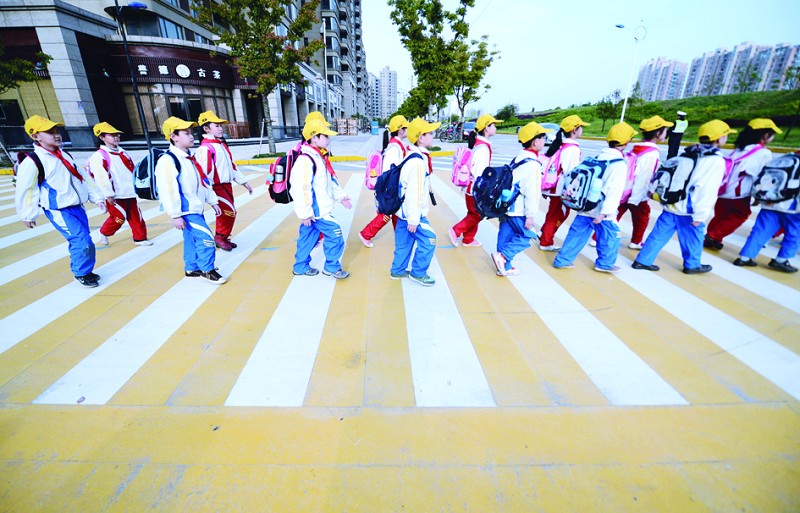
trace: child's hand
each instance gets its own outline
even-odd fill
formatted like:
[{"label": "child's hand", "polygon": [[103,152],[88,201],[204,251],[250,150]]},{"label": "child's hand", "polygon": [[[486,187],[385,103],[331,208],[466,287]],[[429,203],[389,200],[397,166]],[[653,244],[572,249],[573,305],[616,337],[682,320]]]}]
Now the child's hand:
[{"label": "child's hand", "polygon": [[216,215],[219,216],[223,213],[222,212],[218,204],[213,204],[212,207]]},{"label": "child's hand", "polygon": [[245,183],[244,186],[248,191],[251,196],[253,194],[253,190],[249,183]]},{"label": "child's hand", "polygon": [[352,207],[352,205],[349,197],[346,197],[341,200],[342,205],[347,209],[351,209]]},{"label": "child's hand", "polygon": [[174,227],[179,230],[184,230],[186,225],[184,220],[181,216],[177,218],[173,218],[172,222]]},{"label": "child's hand", "polygon": [[107,206],[104,200],[99,202],[96,203],[96,204],[102,213],[106,213],[107,211]]}]

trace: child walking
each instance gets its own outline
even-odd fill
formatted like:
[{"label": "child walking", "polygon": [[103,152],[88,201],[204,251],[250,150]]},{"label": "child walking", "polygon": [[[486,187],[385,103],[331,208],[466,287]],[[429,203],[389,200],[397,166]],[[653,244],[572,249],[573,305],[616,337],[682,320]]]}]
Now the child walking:
[{"label": "child walking", "polygon": [[496,132],[496,124],[503,122],[488,113],[479,117],[476,122],[474,131],[468,135],[468,147],[473,150],[470,169],[472,175],[470,183],[467,187],[465,197],[467,212],[466,216],[447,231],[454,247],[459,245],[459,238],[463,236],[462,242],[464,246],[473,247],[478,247],[482,244],[475,239],[479,224],[482,219],[481,215],[477,212],[472,192],[475,180],[479,177],[485,168],[491,165],[492,149],[489,140]]},{"label": "child walking", "polygon": [[[390,119],[388,131],[384,131],[383,142],[383,155],[381,168],[381,172],[386,172],[393,165],[399,165],[406,156],[406,147],[402,140],[406,137],[409,124],[406,118],[400,114]],[[397,221],[397,215],[390,216],[378,213],[359,233],[359,238],[365,246],[370,248],[374,246],[372,239],[391,219],[394,227],[396,227]]]},{"label": "child walking", "polygon": [[64,125],[34,114],[24,123],[24,130],[34,141],[34,148],[18,167],[15,195],[16,212],[27,228],[35,228],[40,206],[53,226],[68,242],[71,270],[76,280],[85,287],[98,287],[100,276],[94,273],[96,249],[91,238],[87,215],[83,205],[87,200],[96,203],[102,212],[106,212],[106,205],[100,190],[90,176],[81,172],[72,157],[60,149],[62,139],[57,127]]},{"label": "child walking", "polygon": [[557,183],[548,189],[542,191],[544,196],[549,197],[550,201],[542,229],[538,248],[543,251],[557,251],[561,248],[555,244],[555,234],[563,222],[568,218],[570,211],[561,201],[561,194],[563,187],[563,176],[580,163],[581,159],[581,152],[578,141],[583,132],[583,127],[591,124],[584,122],[578,115],[571,115],[566,117],[560,122],[560,129],[555,140],[544,155],[550,159],[550,165],[555,165],[558,177]]},{"label": "child walking", "polygon": [[597,160],[609,161],[602,177],[601,200],[593,210],[578,213],[571,225],[562,247],[552,264],[556,268],[573,268],[575,259],[594,231],[596,237],[597,258],[593,269],[599,272],[616,273],[621,269],[615,265],[619,249],[618,227],[615,218],[623,191],[627,172],[627,165],[623,153],[626,146],[637,132],[625,122],[612,126],[607,135],[608,147],[599,153]]},{"label": "child walking", "polygon": [[313,118],[303,127],[303,138],[305,142],[301,147],[301,153],[295,161],[290,178],[295,215],[301,220],[293,269],[294,275],[316,276],[320,270],[310,267],[312,249],[320,239],[320,234],[324,235],[323,246],[326,261],[323,270],[323,274],[339,279],[346,279],[350,273],[341,268],[341,259],[345,246],[341,228],[331,213],[334,203],[339,202],[349,210],[352,206],[350,200],[340,186],[336,178],[328,170],[324,154],[327,150],[331,137],[338,134],[328,128],[328,123],[323,120]]},{"label": "child walking", "polygon": [[230,240],[237,213],[234,203],[233,182],[243,185],[251,195],[254,191],[237,167],[233,159],[232,154],[224,138],[224,126],[228,121],[220,118],[211,110],[199,114],[198,122],[203,131],[201,143],[195,155],[198,162],[206,175],[211,181],[213,189],[219,201],[221,212],[216,218],[214,243],[217,247],[225,251],[230,251],[238,246]]},{"label": "child walking", "polygon": [[505,216],[501,216],[497,244],[497,252],[492,254],[498,276],[513,276],[520,273],[511,263],[515,256],[529,247],[536,236],[535,232],[534,217],[537,211],[541,192],[542,164],[538,157],[545,144],[545,134],[553,131],[542,127],[534,121],[521,128],[517,135],[522,148],[513,162],[527,161],[514,168],[512,188],[520,192]]},{"label": "child walking", "polygon": [[[433,133],[440,127],[441,123],[429,123],[420,118],[415,118],[409,125],[407,136],[411,144],[408,148],[409,156],[400,173],[400,195],[405,198],[398,213],[399,218],[395,231],[395,251],[390,273],[390,277],[395,280],[407,277],[423,286],[433,286],[436,280],[428,275],[428,269],[433,258],[436,245],[436,235],[426,217],[430,207],[430,176],[432,172],[432,162],[428,149],[433,145]],[[410,157],[411,153],[419,157]],[[415,257],[411,261],[412,251]],[[410,274],[407,268],[411,264]]]},{"label": "child walking", "polygon": [[709,223],[703,246],[713,250],[719,250],[723,248],[722,240],[741,226],[749,217],[751,213],[750,203],[752,186],[761,169],[772,159],[772,152],[765,147],[774,140],[775,135],[783,133],[771,119],[752,119],[737,137],[735,148],[728,157],[732,162],[733,168],[726,181],[722,186],[714,208],[714,216]]},{"label": "child walking", "polygon": [[138,204],[133,181],[134,163],[130,156],[119,145],[121,132],[105,121],[93,126],[93,132],[101,143],[97,151],[89,157],[87,164],[91,173],[104,196],[109,217],[100,228],[98,244],[105,246],[109,245],[109,237],[115,234],[127,220],[130,226],[134,243],[138,246],[149,246],[154,243],[147,238],[147,229]]},{"label": "child walking", "polygon": [[701,264],[700,258],[702,253],[704,225],[715,203],[725,170],[725,163],[720,150],[727,140],[728,134],[737,133],[721,120],[712,120],[702,125],[698,131],[699,144],[687,148],[683,154],[690,153],[697,157],[695,168],[686,186],[686,198],[674,204],[666,205],[638,255],[632,265],[634,269],[658,271],[659,267],[654,262],[658,254],[676,231],[683,259],[683,273],[688,274],[706,273],[712,270],[712,265]]},{"label": "child walking", "polygon": [[189,152],[194,143],[194,136],[191,129],[197,127],[196,123],[170,116],[162,125],[162,133],[170,143],[167,154],[160,157],[156,164],[155,173],[160,201],[172,221],[174,227],[183,232],[184,246],[183,258],[186,277],[201,277],[216,285],[224,284],[227,280],[219,274],[215,267],[215,248],[214,237],[203,216],[205,204],[210,204],[218,217],[221,212],[217,198],[208,178],[194,156]]}]

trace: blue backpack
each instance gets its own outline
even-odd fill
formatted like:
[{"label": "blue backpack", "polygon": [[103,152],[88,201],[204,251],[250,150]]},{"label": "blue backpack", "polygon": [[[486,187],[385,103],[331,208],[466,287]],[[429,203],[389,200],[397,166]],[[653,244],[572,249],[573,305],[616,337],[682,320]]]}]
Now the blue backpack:
[{"label": "blue backpack", "polygon": [[519,166],[534,159],[526,158],[518,162],[514,160],[501,167],[487,167],[476,180],[472,191],[476,209],[481,216],[487,218],[499,218],[505,215],[516,200],[520,193],[519,188],[513,185],[513,170]]},{"label": "blue backpack", "polygon": [[400,173],[404,164],[413,158],[423,158],[419,153],[411,153],[398,165],[394,164],[385,172],[378,176],[375,187],[375,195],[378,212],[385,215],[393,215],[399,210],[404,200],[400,195]]},{"label": "blue backpack", "polygon": [[569,172],[564,178],[564,185],[561,196],[563,204],[572,209],[579,212],[591,211],[604,199],[601,191],[603,183],[603,177],[608,166],[613,163],[625,161],[623,159],[599,160],[589,156]]}]

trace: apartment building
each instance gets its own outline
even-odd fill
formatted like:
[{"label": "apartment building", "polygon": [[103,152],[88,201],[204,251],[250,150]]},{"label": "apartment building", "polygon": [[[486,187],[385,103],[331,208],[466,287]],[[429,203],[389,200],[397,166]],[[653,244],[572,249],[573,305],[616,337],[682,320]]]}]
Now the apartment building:
[{"label": "apartment building", "polygon": [[386,66],[380,72],[379,82],[380,92],[380,117],[388,119],[392,114],[396,112],[398,107],[397,100],[397,73]]}]

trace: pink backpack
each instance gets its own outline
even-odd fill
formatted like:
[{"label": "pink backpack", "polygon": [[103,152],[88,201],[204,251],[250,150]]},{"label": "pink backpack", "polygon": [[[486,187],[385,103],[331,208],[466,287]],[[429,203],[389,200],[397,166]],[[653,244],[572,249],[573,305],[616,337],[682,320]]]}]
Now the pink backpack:
[{"label": "pink backpack", "polygon": [[[110,173],[110,156],[108,152],[101,148],[98,148],[98,150],[101,154],[103,158],[103,167],[107,173]],[[85,171],[93,178],[95,177],[91,171],[88,159],[84,166]],[[113,187],[113,181],[112,184]]]},{"label": "pink backpack", "polygon": [[[625,185],[623,191],[620,202],[620,204],[626,203],[631,197],[635,179],[635,174],[637,166],[637,159],[642,155],[655,151],[660,151],[656,148],[647,146],[639,146],[634,148],[634,151],[624,153],[624,157],[628,168]],[[659,161],[657,160],[653,171],[658,168]],[[641,150],[636,151],[637,148],[641,148]]]},{"label": "pink backpack", "polygon": [[549,157],[542,155],[539,158],[544,170],[542,177],[541,190],[544,192],[549,191],[555,188],[558,182],[560,167],[560,159],[563,146],[556,151],[556,152],[553,156]]},{"label": "pink backpack", "polygon": [[[718,191],[718,196],[724,194],[728,186],[729,181],[733,171],[739,163],[758,151],[765,147],[757,143],[755,147],[743,155],[735,159],[730,156],[736,151],[734,150],[728,156],[724,156],[723,158],[725,162],[725,169],[721,185]],[[738,173],[738,181],[736,194],[738,195],[743,177],[742,173]]]},{"label": "pink backpack", "polygon": [[453,184],[459,187],[466,187],[470,184],[471,178],[471,169],[472,150],[464,146],[460,146],[455,151],[453,157],[451,180]]},{"label": "pink backpack", "polygon": [[374,190],[378,178],[382,172],[382,164],[383,156],[381,150],[375,150],[367,155],[366,162],[365,185],[370,190]]}]

